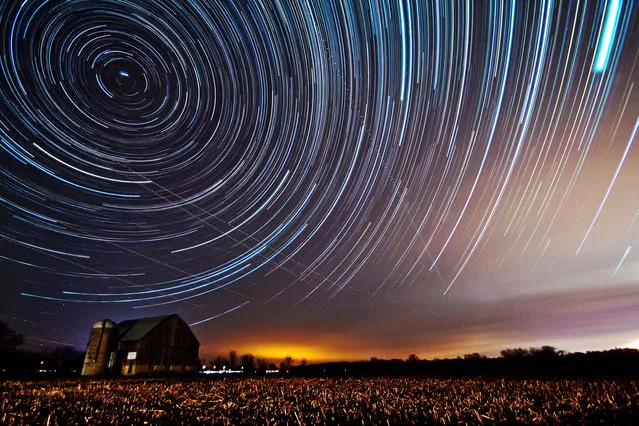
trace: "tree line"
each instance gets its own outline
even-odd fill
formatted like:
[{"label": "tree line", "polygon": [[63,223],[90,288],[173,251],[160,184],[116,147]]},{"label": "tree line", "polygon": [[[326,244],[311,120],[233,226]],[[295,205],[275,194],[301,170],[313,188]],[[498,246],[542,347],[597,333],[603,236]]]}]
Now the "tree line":
[{"label": "tree line", "polygon": [[[296,365],[296,361],[290,356],[286,356],[279,364],[262,357],[256,357],[250,353],[239,355],[237,351],[231,350],[226,358],[220,354],[213,360],[207,361],[204,359],[200,360],[203,369],[220,370],[240,370],[247,374],[264,374],[268,371],[278,371],[286,372]],[[306,359],[302,359],[298,366],[304,366],[308,365]]]},{"label": "tree line", "polygon": [[305,368],[291,368],[291,375],[311,376],[419,376],[442,377],[598,377],[606,376],[639,378],[639,349],[618,348],[605,351],[569,352],[550,346],[526,348],[508,348],[501,351],[499,357],[491,358],[478,353],[471,353],[454,358],[424,360],[414,353],[403,359],[379,359],[374,357],[367,361],[343,362],[333,362],[311,365]]},{"label": "tree line", "polygon": [[[226,357],[221,355],[210,361],[201,360],[201,369],[241,371],[245,374],[264,374],[268,371],[277,371],[295,376],[430,376],[453,377],[502,376],[531,377],[548,376],[559,377],[590,376],[639,377],[639,349],[618,349],[572,353],[550,346],[525,348],[507,348],[500,351],[500,357],[490,358],[479,353],[470,353],[456,358],[423,360],[416,354],[411,354],[405,359],[379,359],[374,357],[367,361],[350,361],[310,364],[304,359],[297,362],[290,356],[285,357],[279,364],[261,357],[256,357],[250,353],[240,355],[233,349]],[[10,374],[27,375],[38,373],[59,376],[78,376],[82,367],[84,353],[71,347],[45,348],[40,353],[19,349],[25,338],[0,321],[0,377]]]}]

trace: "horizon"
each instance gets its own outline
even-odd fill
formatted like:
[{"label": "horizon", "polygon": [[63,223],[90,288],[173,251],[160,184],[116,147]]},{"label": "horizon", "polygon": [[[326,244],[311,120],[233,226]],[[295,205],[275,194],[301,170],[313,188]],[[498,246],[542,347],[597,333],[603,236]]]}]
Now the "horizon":
[{"label": "horizon", "polygon": [[[232,348],[221,352],[200,354],[199,358],[204,362],[213,362],[217,357],[221,357],[228,362],[230,351],[235,351],[239,359],[243,355],[252,355],[255,360],[262,359],[268,362],[278,363],[288,357],[292,358],[293,366],[299,366],[302,361],[306,362],[310,365],[315,364],[348,362],[393,361],[399,360],[406,361],[412,356],[416,356],[418,361],[431,361],[460,359],[467,355],[479,355],[488,359],[504,358],[503,351],[509,349],[519,349],[530,350],[545,347],[551,347],[565,355],[595,352],[604,352],[620,350],[632,350],[639,351],[639,341],[624,346],[603,348],[589,348],[581,350],[568,351],[556,346],[548,344],[528,347],[514,346],[504,347],[500,351],[493,353],[470,352],[456,353],[445,355],[424,356],[418,353],[412,353],[405,356],[378,356],[374,355],[358,357],[318,358],[309,357],[304,355],[310,353],[295,349],[291,350],[281,349],[291,347],[285,345],[279,346],[275,351],[257,352],[249,349],[240,351]],[[86,351],[77,349],[77,347],[60,345],[52,348],[47,348],[47,352],[53,352],[57,349],[72,348],[78,353],[82,353]],[[39,352],[27,350],[26,351],[34,354]],[[23,348],[18,347],[18,352]]]}]

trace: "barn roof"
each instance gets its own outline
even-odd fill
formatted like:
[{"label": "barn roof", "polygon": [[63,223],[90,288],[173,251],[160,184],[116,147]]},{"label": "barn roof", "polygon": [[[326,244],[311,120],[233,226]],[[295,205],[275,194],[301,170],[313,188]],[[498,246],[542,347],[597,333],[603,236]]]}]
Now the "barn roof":
[{"label": "barn roof", "polygon": [[166,319],[174,315],[167,315],[155,317],[127,320],[118,324],[118,336],[121,341],[137,341],[143,338]]}]

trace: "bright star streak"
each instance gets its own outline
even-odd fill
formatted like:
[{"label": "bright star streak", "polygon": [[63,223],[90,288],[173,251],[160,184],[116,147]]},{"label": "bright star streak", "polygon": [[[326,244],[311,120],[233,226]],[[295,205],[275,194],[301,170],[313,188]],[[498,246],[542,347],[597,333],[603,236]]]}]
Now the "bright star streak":
[{"label": "bright star streak", "polygon": [[597,72],[603,72],[605,69],[611,52],[615,33],[621,10],[621,0],[610,0],[606,8],[605,20],[601,36],[598,43],[598,48],[595,60],[594,71]]}]

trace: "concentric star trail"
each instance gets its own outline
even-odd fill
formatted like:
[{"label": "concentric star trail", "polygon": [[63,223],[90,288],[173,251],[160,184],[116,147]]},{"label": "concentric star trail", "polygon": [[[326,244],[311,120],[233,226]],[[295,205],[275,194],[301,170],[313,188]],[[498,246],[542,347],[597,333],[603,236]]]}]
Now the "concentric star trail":
[{"label": "concentric star trail", "polygon": [[[479,296],[483,283],[498,283],[501,292],[526,293],[512,282],[573,282],[578,267],[597,265],[603,279],[626,282],[639,264],[631,247],[639,234],[636,222],[639,200],[631,195],[639,182],[637,143],[639,119],[639,9],[633,0],[579,2],[373,1],[356,2],[165,0],[118,1],[114,0],[10,0],[0,4],[0,27],[1,263],[11,281],[4,286],[5,298],[29,306],[112,306],[123,315],[134,308],[151,313],[184,309],[189,324],[208,326],[219,317],[269,305],[280,298],[295,306],[389,300],[399,303]],[[546,287],[529,285],[531,293]]]}]

